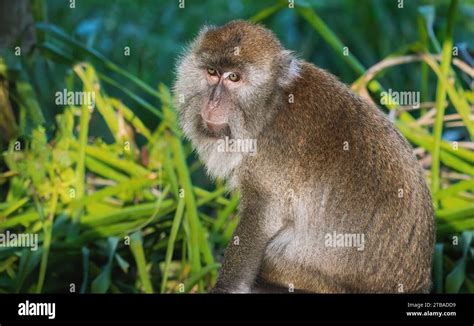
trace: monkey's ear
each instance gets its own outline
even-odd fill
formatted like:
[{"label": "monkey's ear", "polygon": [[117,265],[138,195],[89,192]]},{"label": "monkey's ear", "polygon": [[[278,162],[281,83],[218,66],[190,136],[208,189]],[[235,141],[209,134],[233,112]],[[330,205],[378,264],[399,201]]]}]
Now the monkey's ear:
[{"label": "monkey's ear", "polygon": [[293,83],[293,81],[299,77],[301,68],[300,67],[301,63],[295,56],[293,52],[288,50],[283,50],[280,55],[279,60],[279,66],[280,72],[278,82],[281,87],[287,87]]}]

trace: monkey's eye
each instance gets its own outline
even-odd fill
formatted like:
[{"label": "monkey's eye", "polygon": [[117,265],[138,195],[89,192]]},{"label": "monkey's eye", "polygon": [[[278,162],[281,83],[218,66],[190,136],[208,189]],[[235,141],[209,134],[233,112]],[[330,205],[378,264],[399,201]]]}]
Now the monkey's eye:
[{"label": "monkey's eye", "polygon": [[236,73],[232,72],[228,77],[231,81],[236,82],[240,80],[240,76]]},{"label": "monkey's eye", "polygon": [[217,74],[217,70],[213,68],[207,68],[207,73],[212,76],[218,75]]}]

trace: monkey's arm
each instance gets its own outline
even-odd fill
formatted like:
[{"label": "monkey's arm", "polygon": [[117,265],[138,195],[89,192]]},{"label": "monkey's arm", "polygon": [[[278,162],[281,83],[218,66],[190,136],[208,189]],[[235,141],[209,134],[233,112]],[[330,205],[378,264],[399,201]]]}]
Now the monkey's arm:
[{"label": "monkey's arm", "polygon": [[264,254],[266,246],[273,235],[266,222],[265,215],[265,206],[263,198],[256,193],[252,192],[246,196],[242,195],[241,212],[241,219],[236,229],[224,256],[224,261],[215,287],[212,292],[249,293],[258,273]]}]

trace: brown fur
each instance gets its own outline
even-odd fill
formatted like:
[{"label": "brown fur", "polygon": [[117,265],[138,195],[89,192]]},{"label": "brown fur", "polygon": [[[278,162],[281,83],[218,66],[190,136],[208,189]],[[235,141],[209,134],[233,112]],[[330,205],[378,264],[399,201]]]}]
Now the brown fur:
[{"label": "brown fur", "polygon": [[[295,59],[269,31],[260,26],[237,20],[222,27],[203,30],[181,61],[175,88],[176,95],[185,94],[186,101],[178,105],[183,128],[213,175],[224,177],[241,190],[241,220],[226,252],[215,292],[272,292],[267,285],[259,288],[257,280],[281,289],[294,288],[298,291],[317,292],[428,292],[430,288],[430,274],[434,240],[433,214],[430,194],[419,166],[408,143],[379,110],[355,94],[332,75],[308,63]],[[264,82],[251,88],[251,81],[244,85],[253,92],[229,95],[234,106],[230,116],[230,133],[233,138],[256,138],[258,147],[256,155],[229,153],[214,154],[216,140],[201,132],[196,108],[203,104],[210,91],[203,83],[198,87],[200,75],[196,70],[211,64],[224,69],[237,65],[249,74],[257,70]],[[334,232],[365,235],[365,248],[361,251],[351,248],[335,248],[325,246],[325,236]],[[237,45],[241,53],[236,57],[232,51]],[[293,95],[294,103],[287,101]],[[399,198],[400,188],[404,197]],[[232,244],[238,238],[238,245]]]}]

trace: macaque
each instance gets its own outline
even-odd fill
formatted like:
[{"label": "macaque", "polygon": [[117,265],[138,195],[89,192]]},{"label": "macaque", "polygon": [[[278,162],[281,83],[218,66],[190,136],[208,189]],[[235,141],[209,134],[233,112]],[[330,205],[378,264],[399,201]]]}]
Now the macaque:
[{"label": "macaque", "polygon": [[[211,176],[226,179],[229,187],[240,190],[240,222],[224,255],[222,266],[213,293],[305,292],[318,293],[376,293],[429,292],[431,285],[431,264],[434,245],[434,224],[431,197],[420,167],[409,144],[379,109],[354,93],[333,75],[296,57],[291,51],[285,49],[271,31],[260,25],[242,21],[232,21],[221,27],[204,27],[179,60],[174,90],[181,126]],[[237,144],[253,143],[255,151],[246,151],[247,147]],[[222,146],[223,142],[232,142],[234,146]]]}]

